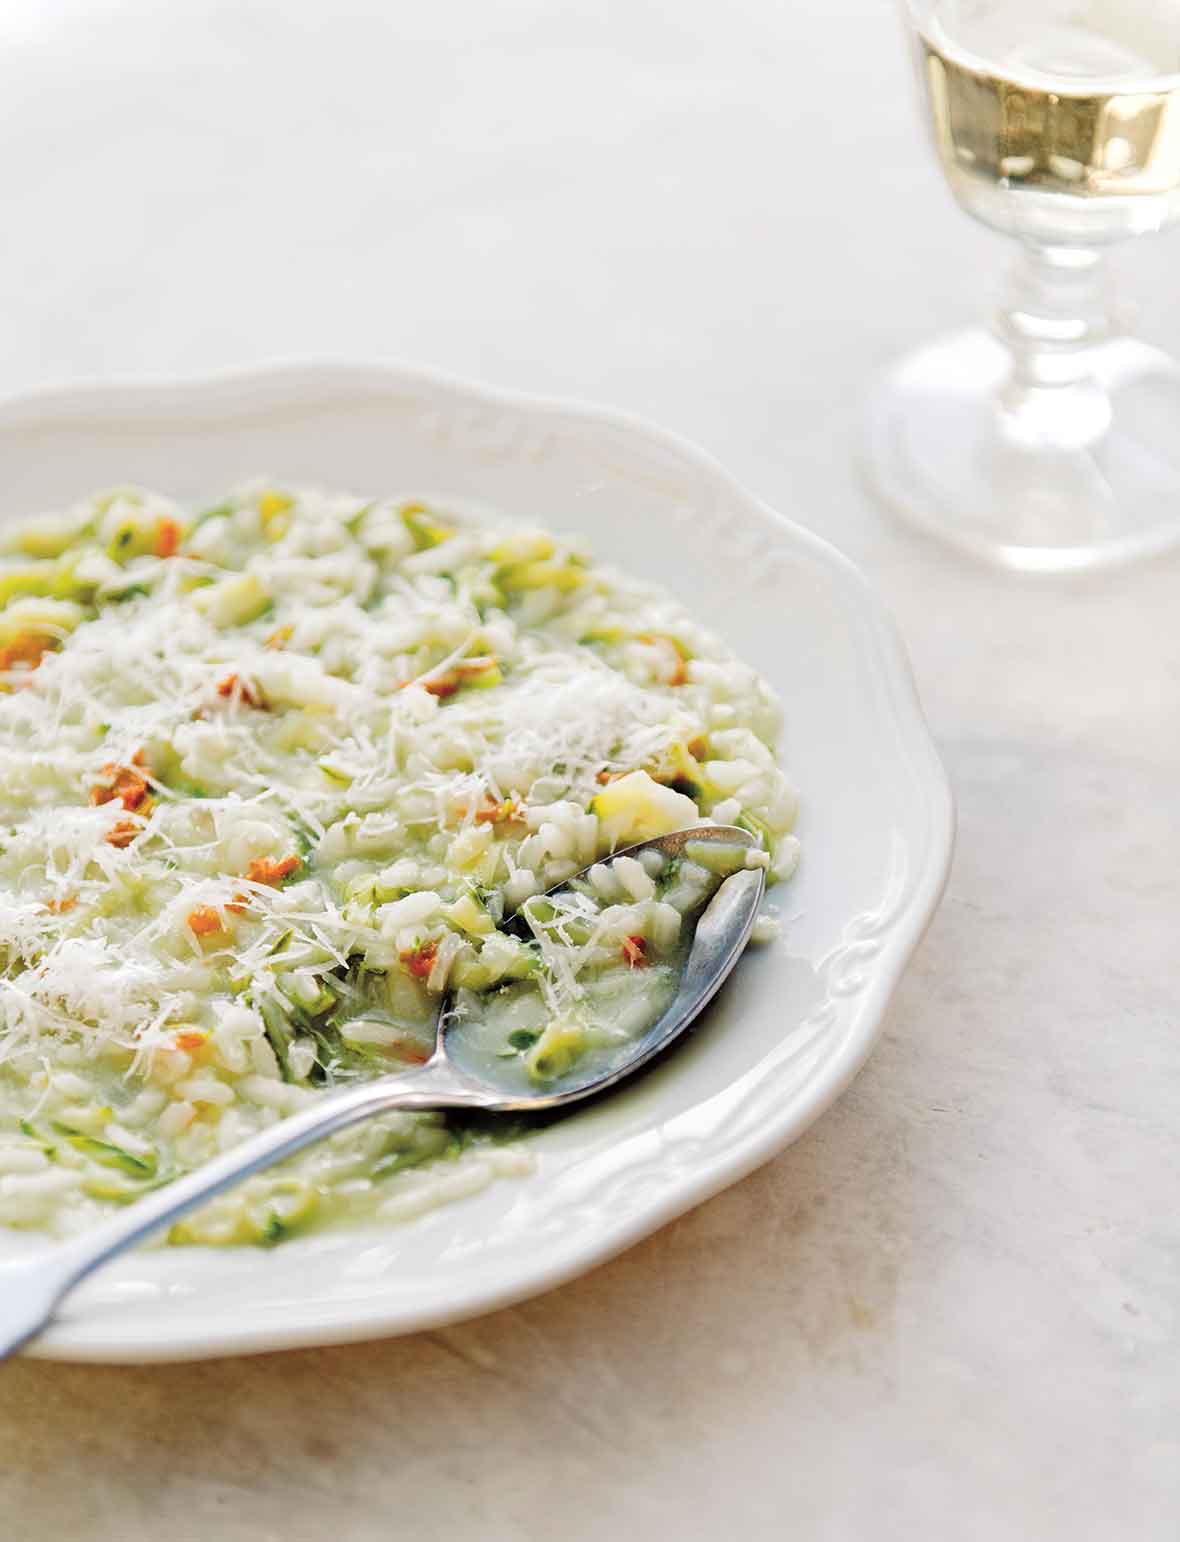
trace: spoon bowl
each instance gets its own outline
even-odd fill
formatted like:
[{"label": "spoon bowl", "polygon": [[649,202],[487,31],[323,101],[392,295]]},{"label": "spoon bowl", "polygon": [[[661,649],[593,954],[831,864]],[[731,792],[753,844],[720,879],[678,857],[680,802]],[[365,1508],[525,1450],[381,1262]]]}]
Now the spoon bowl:
[{"label": "spoon bowl", "polygon": [[[443,1060],[462,1076],[469,1076],[498,1101],[479,1103],[487,1111],[518,1112],[552,1110],[608,1091],[670,1047],[695,1020],[722,985],[748,943],[765,889],[765,870],[759,866],[741,869],[722,879],[695,924],[674,995],[641,1033],[625,1042],[605,1068],[600,1061],[580,1062],[550,1085],[508,1092],[477,1061],[465,1051],[465,1021],[443,1007],[433,1061]],[[757,842],[740,827],[702,826],[654,838],[615,853],[606,863],[654,850],[669,859],[683,856],[686,847],[697,842],[756,850]],[[520,908],[503,930],[521,936],[531,936],[528,904]],[[582,876],[580,872],[545,892],[544,899],[567,890]]]},{"label": "spoon bowl", "polygon": [[[452,1010],[452,997],[445,998],[436,1023],[434,1052],[424,1065],[324,1094],[314,1105],[264,1130],[198,1169],[147,1195],[79,1237],[0,1268],[0,1359],[11,1354],[45,1327],[65,1295],[103,1263],[241,1180],[340,1130],[383,1112],[448,1109],[513,1114],[556,1110],[608,1092],[678,1040],[720,988],[748,943],[765,889],[765,868],[748,855],[750,863],[723,876],[701,911],[680,959],[675,989],[653,1020],[619,1045],[607,1064],[592,1056],[538,1085],[507,1085],[467,1051],[464,1018]],[[743,829],[725,826],[701,826],[652,839],[613,854],[603,865],[654,850],[666,859],[680,857],[693,842],[755,851],[758,843]],[[536,932],[535,914],[527,901],[504,929],[522,937]],[[548,890],[545,899],[573,889],[589,868]]]}]

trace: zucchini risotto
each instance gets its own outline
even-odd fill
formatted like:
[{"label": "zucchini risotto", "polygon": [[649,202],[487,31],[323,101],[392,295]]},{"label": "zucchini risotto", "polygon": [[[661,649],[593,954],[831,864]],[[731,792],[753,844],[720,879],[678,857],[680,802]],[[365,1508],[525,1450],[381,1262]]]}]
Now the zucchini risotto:
[{"label": "zucchini risotto", "polygon": [[[773,877],[786,878],[796,863],[795,796],[774,757],[780,714],[766,684],[658,590],[597,565],[577,546],[533,528],[460,516],[441,507],[255,484],[198,513],[148,490],[122,489],[7,532],[0,584],[0,1223],[70,1232],[184,1172],[341,1083],[424,1061],[442,994],[501,1002],[496,1055],[532,1081],[560,1073],[584,1047],[581,1008],[603,977],[550,966],[543,933],[522,940],[502,925],[526,900],[624,845],[704,822],[738,825],[757,838]],[[342,1133],[216,1199],[171,1229],[170,1242],[262,1243],[340,1215],[401,1219],[529,1167],[528,1148],[436,1114],[389,1114]],[[635,982],[668,951],[707,884],[688,867],[654,874],[635,862],[600,870],[592,913],[596,963],[612,957]],[[615,968],[608,1006],[623,1011]]]}]

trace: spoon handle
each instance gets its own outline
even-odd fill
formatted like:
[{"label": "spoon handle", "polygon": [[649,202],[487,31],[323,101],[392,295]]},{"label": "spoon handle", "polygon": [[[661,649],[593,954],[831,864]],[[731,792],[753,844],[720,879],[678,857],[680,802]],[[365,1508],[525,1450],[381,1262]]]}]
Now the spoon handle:
[{"label": "spoon handle", "polygon": [[451,1108],[477,1108],[496,1103],[497,1099],[468,1085],[439,1054],[430,1063],[398,1077],[363,1083],[317,1100],[314,1105],[264,1130],[192,1172],[143,1197],[117,1215],[64,1244],[58,1244],[31,1257],[0,1263],[0,1360],[7,1357],[46,1326],[66,1294],[103,1263],[243,1179],[340,1130],[381,1112]]}]

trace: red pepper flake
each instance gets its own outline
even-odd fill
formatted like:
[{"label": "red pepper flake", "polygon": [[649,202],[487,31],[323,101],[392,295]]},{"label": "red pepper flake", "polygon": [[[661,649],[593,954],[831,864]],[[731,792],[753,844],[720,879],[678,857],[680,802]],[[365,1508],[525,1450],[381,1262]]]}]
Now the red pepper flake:
[{"label": "red pepper flake", "polygon": [[145,810],[144,806],[148,799],[149,785],[145,778],[132,768],[110,763],[103,767],[103,775],[110,779],[106,784],[98,783],[91,789],[90,800],[92,805],[99,806],[118,800],[128,811]]},{"label": "red pepper flake", "polygon": [[481,675],[496,667],[498,658],[493,654],[458,661],[443,673],[422,679],[417,682],[429,693],[440,699],[446,699],[457,692],[464,681]]},{"label": "red pepper flake", "polygon": [[[277,888],[286,877],[290,877],[302,864],[298,857],[282,857],[276,863],[268,857],[253,857],[245,873],[252,884],[270,884],[270,888]],[[236,916],[241,916],[250,906],[250,895],[238,893],[224,906]]]},{"label": "red pepper flake", "polygon": [[497,657],[493,653],[461,660],[455,664],[454,671],[460,679],[471,678],[487,672],[497,666]]},{"label": "red pepper flake", "polygon": [[140,832],[141,826],[132,821],[122,819],[110,828],[104,837],[107,843],[118,849],[124,849],[131,843]]},{"label": "red pepper flake", "polygon": [[600,785],[606,785],[624,775],[625,773],[610,770],[603,768],[596,773],[595,781]]},{"label": "red pepper flake", "polygon": [[168,558],[174,556],[180,544],[181,529],[177,522],[169,518],[162,518],[157,523],[154,547],[154,554],[160,558]]},{"label": "red pepper flake", "polygon": [[419,1044],[411,1040],[400,1040],[386,1046],[386,1053],[400,1062],[415,1065],[424,1065],[431,1057],[430,1052]]},{"label": "red pepper flake", "polygon": [[55,897],[46,902],[45,908],[52,914],[63,914],[73,909],[77,903],[76,896]]},{"label": "red pepper flake", "polygon": [[[263,857],[252,859],[245,875],[252,882],[277,887],[301,866],[301,859],[293,854],[277,861]],[[235,914],[242,914],[247,910],[250,900],[248,895],[238,891],[224,907],[228,911]]]},{"label": "red pepper flake", "polygon": [[687,682],[687,655],[681,644],[666,634],[646,634],[638,634],[637,640],[648,645],[672,649],[676,656],[676,662],[666,681],[669,686],[675,687],[683,685]]},{"label": "red pepper flake", "polygon": [[188,1030],[177,1033],[174,1042],[175,1048],[188,1052],[198,1051],[203,1048],[207,1041],[207,1034],[201,1031],[193,1030]]},{"label": "red pepper flake", "polygon": [[508,798],[502,802],[497,802],[489,797],[485,799],[485,804],[476,810],[474,818],[477,823],[501,824],[514,821],[517,817],[518,805],[515,799]]},{"label": "red pepper flake", "polygon": [[624,940],[621,950],[621,955],[624,962],[631,968],[641,967],[647,965],[647,941],[642,935],[629,935]]},{"label": "red pepper flake", "polygon": [[108,763],[102,767],[102,774],[107,781],[95,785],[90,792],[91,805],[100,806],[118,800],[126,810],[146,814],[150,808],[149,783],[140,770],[144,764],[144,755],[142,749],[135,752],[130,766]]},{"label": "red pepper flake", "polygon": [[218,683],[216,688],[219,696],[228,699],[233,698],[245,706],[266,711],[266,704],[261,692],[242,680],[236,673],[231,673]]},{"label": "red pepper flake", "polygon": [[22,666],[29,670],[37,669],[45,653],[54,649],[55,639],[46,635],[32,632],[18,634],[11,643],[0,650],[0,671],[6,672]]},{"label": "red pepper flake", "polygon": [[187,923],[191,931],[198,937],[211,935],[224,930],[224,923],[218,910],[211,906],[199,906],[190,913],[187,919]]},{"label": "red pepper flake", "polygon": [[277,861],[262,857],[252,859],[247,868],[246,877],[253,882],[273,886],[277,886],[300,867],[301,859],[293,854]]},{"label": "red pepper flake", "polygon": [[401,952],[400,959],[413,977],[424,980],[428,977],[433,967],[438,947],[437,942],[429,941],[413,949]]}]

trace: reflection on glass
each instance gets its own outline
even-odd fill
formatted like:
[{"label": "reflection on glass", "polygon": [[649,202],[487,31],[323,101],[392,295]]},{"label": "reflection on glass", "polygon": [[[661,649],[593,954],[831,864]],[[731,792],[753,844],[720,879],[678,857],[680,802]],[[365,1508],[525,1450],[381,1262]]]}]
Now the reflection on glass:
[{"label": "reflection on glass", "polygon": [[894,508],[914,523],[975,554],[1015,568],[1052,571],[1098,567],[1180,542],[1180,370],[1170,355],[1120,333],[1111,318],[1102,275],[1101,252],[1111,242],[1164,228],[1180,214],[1180,0],[910,0],[907,6],[920,82],[941,167],[958,202],[972,216],[1022,243],[1006,300],[992,326],[937,340],[892,370],[875,396],[870,421],[870,461],[878,487]]}]

